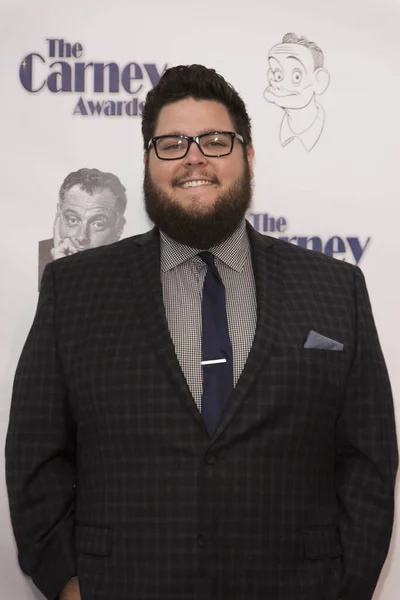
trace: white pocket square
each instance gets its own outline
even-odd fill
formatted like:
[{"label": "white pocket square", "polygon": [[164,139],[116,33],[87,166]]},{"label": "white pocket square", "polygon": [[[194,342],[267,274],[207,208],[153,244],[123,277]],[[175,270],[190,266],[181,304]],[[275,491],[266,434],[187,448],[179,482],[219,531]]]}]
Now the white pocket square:
[{"label": "white pocket square", "polygon": [[344,348],[344,344],[328,337],[322,335],[318,333],[311,329],[310,331],[304,344],[303,343],[303,348],[308,349],[318,349],[325,350],[342,351]]}]

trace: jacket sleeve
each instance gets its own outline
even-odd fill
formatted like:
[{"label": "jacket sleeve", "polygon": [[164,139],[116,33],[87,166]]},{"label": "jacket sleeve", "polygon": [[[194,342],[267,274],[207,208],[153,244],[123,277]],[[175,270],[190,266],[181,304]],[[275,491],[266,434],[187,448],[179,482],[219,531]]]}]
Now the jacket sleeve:
[{"label": "jacket sleeve", "polygon": [[339,528],[343,548],[344,576],[340,600],[370,600],[372,596],[388,551],[392,531],[394,508],[394,489],[398,460],[393,402],[389,380],[372,313],[364,278],[360,270],[355,268],[356,347],[346,389],[345,399],[337,422],[336,435],[336,457],[335,484],[341,510]]},{"label": "jacket sleeve", "polygon": [[19,554],[20,564],[25,573],[31,576],[36,586],[49,600],[53,600],[67,581],[76,574],[73,538],[75,496],[75,424],[68,405],[68,394],[58,354],[55,330],[55,306],[56,302],[53,269],[50,263],[45,269],[35,318],[22,352],[15,376],[6,444],[6,474],[11,518]]}]

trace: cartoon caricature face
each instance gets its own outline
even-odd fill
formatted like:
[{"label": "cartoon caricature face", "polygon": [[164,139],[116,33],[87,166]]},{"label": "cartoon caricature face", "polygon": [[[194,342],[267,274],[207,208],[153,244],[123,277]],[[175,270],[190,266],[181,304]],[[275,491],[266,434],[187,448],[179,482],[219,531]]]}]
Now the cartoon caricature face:
[{"label": "cartoon caricature face", "polygon": [[269,85],[263,94],[266,100],[284,109],[301,109],[308,105],[315,95],[324,94],[329,84],[329,74],[327,70],[321,67],[316,69],[313,56],[309,48],[295,43],[282,43],[273,47],[269,54],[269,61],[268,77]]}]

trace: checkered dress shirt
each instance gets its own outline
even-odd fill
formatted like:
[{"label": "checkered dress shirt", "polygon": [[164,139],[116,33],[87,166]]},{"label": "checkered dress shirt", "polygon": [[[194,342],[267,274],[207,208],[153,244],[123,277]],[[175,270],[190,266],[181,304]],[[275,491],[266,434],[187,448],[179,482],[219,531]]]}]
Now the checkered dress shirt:
[{"label": "checkered dress shirt", "polygon": [[[202,384],[202,369],[201,365],[202,353],[201,341],[202,337],[202,290],[207,268],[204,262],[197,255],[201,250],[178,243],[161,231],[160,236],[160,257],[163,297],[167,321],[177,357],[190,390],[197,406],[201,411]],[[236,385],[242,371],[252,345],[256,327],[257,317],[256,291],[251,258],[250,245],[244,220],[240,225],[230,237],[220,244],[209,249],[215,256],[215,262],[225,287],[228,325],[233,353],[233,365],[234,385]]]}]

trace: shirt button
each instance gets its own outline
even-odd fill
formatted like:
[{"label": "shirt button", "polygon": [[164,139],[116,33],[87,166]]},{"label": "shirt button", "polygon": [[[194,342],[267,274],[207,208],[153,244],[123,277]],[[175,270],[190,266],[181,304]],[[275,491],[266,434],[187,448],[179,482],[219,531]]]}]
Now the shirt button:
[{"label": "shirt button", "polygon": [[204,458],[206,464],[211,465],[215,464],[217,461],[217,457],[214,453],[210,452],[211,453],[207,453]]}]

